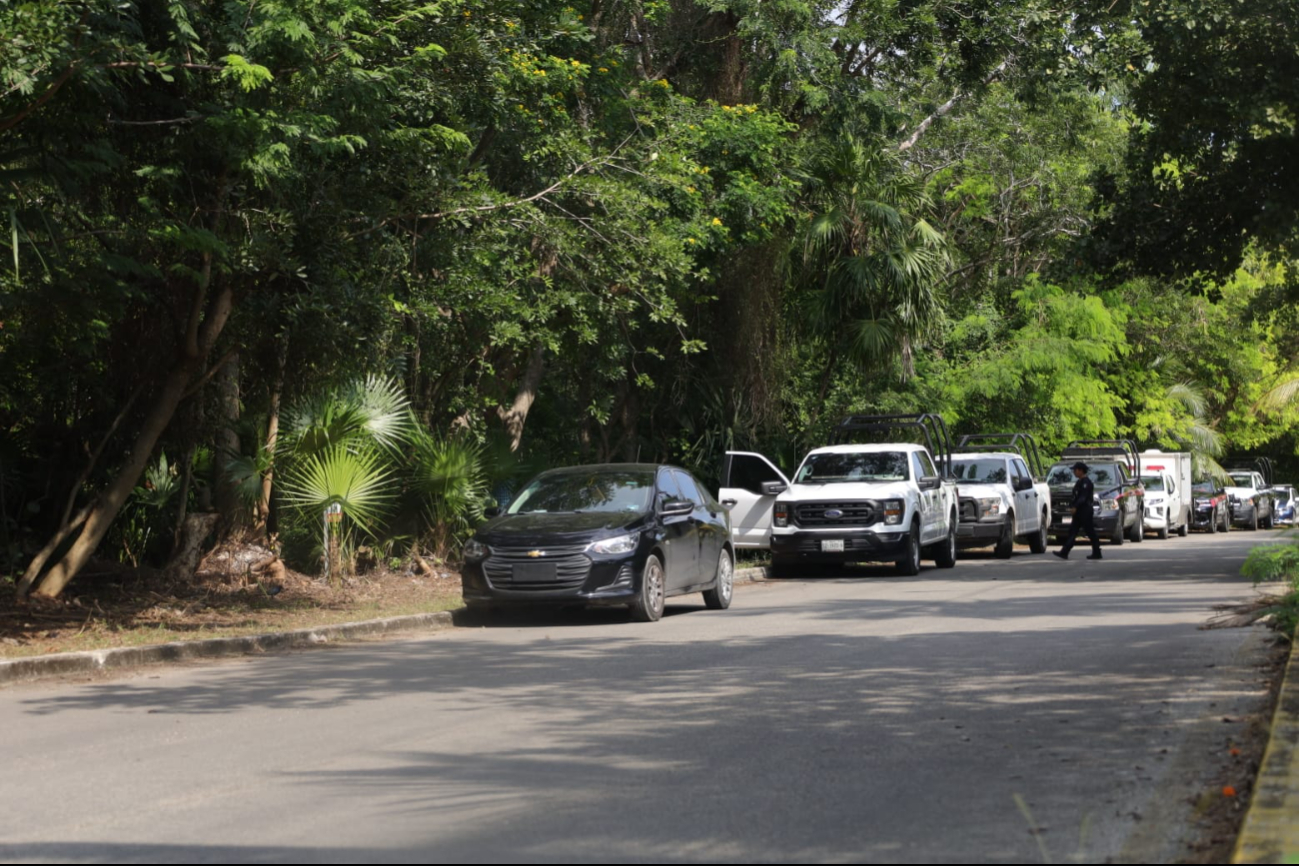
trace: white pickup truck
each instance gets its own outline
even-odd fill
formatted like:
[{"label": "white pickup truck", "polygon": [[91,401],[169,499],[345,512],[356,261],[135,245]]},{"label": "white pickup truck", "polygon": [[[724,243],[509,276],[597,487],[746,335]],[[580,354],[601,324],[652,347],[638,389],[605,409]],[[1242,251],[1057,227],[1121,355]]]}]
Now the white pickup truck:
[{"label": "white pickup truck", "polygon": [[1155,532],[1160,539],[1168,539],[1172,531],[1183,537],[1188,534],[1193,516],[1193,458],[1190,452],[1171,452],[1149,449],[1141,453],[1139,462],[1141,483],[1145,492],[1143,518],[1145,532]]},{"label": "white pickup truck", "polygon": [[922,557],[932,558],[939,567],[951,568],[956,560],[958,493],[950,474],[950,440],[941,418],[935,415],[848,416],[836,428],[835,440],[848,440],[862,434],[912,432],[941,448],[937,464],[930,449],[921,444],[835,444],[808,452],[791,480],[762,455],[749,452],[728,452],[718,498],[730,511],[734,547],[771,549],[773,573],[788,576],[814,565],[831,566],[855,561],[894,562],[905,576],[919,573]]},{"label": "white pickup truck", "polygon": [[1046,482],[1039,453],[1031,436],[1024,433],[975,434],[962,437],[952,461],[953,473],[960,490],[960,520],[958,528],[958,547],[963,549],[993,546],[997,558],[1011,558],[1016,540],[1026,541],[1034,554],[1046,553],[1051,519],[1050,488]]},{"label": "white pickup truck", "polygon": [[1272,467],[1269,460],[1254,461],[1257,468],[1243,467],[1227,469],[1233,483],[1225,488],[1229,499],[1233,525],[1238,525],[1252,531],[1260,528],[1269,529],[1274,526],[1274,508],[1269,476]]}]

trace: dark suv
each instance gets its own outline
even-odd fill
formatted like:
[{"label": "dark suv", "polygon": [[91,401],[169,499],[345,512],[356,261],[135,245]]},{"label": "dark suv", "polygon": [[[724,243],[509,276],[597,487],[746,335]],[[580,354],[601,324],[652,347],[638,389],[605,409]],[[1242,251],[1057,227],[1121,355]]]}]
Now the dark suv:
[{"label": "dark suv", "polygon": [[639,621],[657,621],[663,614],[665,597],[702,591],[707,607],[720,610],[729,606],[733,589],[734,562],[727,511],[685,470],[665,465],[608,464],[565,468],[542,473],[526,485],[505,510],[478,529],[465,548],[462,581],[465,604],[472,609],[527,605],[625,605]]},{"label": "dark suv", "polygon": [[1072,511],[1069,506],[1075,481],[1071,466],[1080,461],[1087,464],[1095,492],[1094,519],[1098,537],[1109,537],[1113,544],[1120,545],[1126,539],[1138,543],[1144,539],[1144,490],[1135,473],[1139,460],[1135,445],[1128,440],[1080,440],[1072,443],[1063,451],[1062,460],[1050,469],[1047,479],[1051,489],[1052,511],[1051,536],[1060,538],[1067,534]]},{"label": "dark suv", "polygon": [[1222,484],[1215,479],[1204,479],[1193,483],[1192,528],[1206,530],[1212,533],[1220,532],[1229,532],[1231,528],[1231,510],[1228,496]]}]

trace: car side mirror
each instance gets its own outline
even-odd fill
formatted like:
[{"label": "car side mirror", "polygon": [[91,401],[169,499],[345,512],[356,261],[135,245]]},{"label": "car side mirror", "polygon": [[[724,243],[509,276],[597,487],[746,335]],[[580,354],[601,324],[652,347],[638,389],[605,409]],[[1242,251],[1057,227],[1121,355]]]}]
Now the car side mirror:
[{"label": "car side mirror", "polygon": [[695,506],[691,501],[680,499],[671,499],[666,501],[660,506],[659,511],[660,516],[665,517],[671,517],[688,515],[692,513]]},{"label": "car side mirror", "polygon": [[494,518],[498,516],[502,513],[502,509],[497,506],[492,506],[484,509],[483,513],[486,518]]},{"label": "car side mirror", "polygon": [[767,496],[775,496],[785,492],[788,488],[788,485],[780,481],[768,481],[761,484],[762,495]]},{"label": "car side mirror", "polygon": [[936,476],[923,476],[918,481],[918,485],[921,489],[930,490],[939,488],[942,482],[940,477]]},{"label": "car side mirror", "polygon": [[1032,478],[1022,477],[1016,479],[1014,483],[1014,489],[1018,492],[1027,491],[1032,489],[1034,485],[1034,482]]}]

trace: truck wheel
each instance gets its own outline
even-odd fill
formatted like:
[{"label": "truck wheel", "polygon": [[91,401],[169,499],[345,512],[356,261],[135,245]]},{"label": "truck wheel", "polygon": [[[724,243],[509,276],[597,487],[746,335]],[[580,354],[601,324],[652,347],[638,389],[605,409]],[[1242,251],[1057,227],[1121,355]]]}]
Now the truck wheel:
[{"label": "truck wheel", "polygon": [[1208,530],[1210,534],[1217,534],[1220,530],[1220,524],[1222,521],[1217,520],[1211,513]]},{"label": "truck wheel", "polygon": [[1007,517],[1002,529],[1002,533],[994,550],[994,554],[997,558],[1006,559],[1011,558],[1013,554],[1014,538],[1013,532],[1014,520],[1014,513],[1012,511],[1007,513]]},{"label": "truck wheel", "polygon": [[1125,532],[1122,521],[1123,520],[1119,519],[1116,522],[1116,527],[1111,538],[1111,543],[1115,546],[1119,546],[1123,545],[1125,538]]},{"label": "truck wheel", "polygon": [[948,536],[944,542],[937,546],[935,557],[935,563],[940,568],[951,568],[956,565],[957,555],[957,539],[956,535],[957,517],[954,512],[951,517]]},{"label": "truck wheel", "polygon": [[897,569],[903,576],[915,576],[919,574],[921,565],[921,555],[918,523],[913,522],[910,531],[906,537],[904,558],[898,561]]},{"label": "truck wheel", "polygon": [[1129,540],[1135,543],[1139,543],[1143,541],[1144,537],[1144,516],[1142,512],[1139,512],[1135,523],[1129,534]]},{"label": "truck wheel", "polygon": [[1170,532],[1166,521],[1166,525],[1157,532],[1159,540],[1166,540],[1170,537]]},{"label": "truck wheel", "polygon": [[1189,526],[1190,518],[1188,517],[1186,522],[1183,523],[1177,530],[1179,537],[1187,537],[1189,533]]},{"label": "truck wheel", "polygon": [[1259,528],[1259,521],[1257,511],[1255,508],[1251,516],[1250,523],[1245,527],[1249,531],[1257,531]]},{"label": "truck wheel", "polygon": [[1230,517],[1227,511],[1224,510],[1222,522],[1223,527],[1222,531],[1229,534],[1232,528]]},{"label": "truck wheel", "polygon": [[1031,553],[1038,554],[1042,554],[1046,552],[1049,544],[1048,533],[1048,514],[1046,510],[1042,510],[1040,525],[1038,532],[1031,536],[1029,541]]}]

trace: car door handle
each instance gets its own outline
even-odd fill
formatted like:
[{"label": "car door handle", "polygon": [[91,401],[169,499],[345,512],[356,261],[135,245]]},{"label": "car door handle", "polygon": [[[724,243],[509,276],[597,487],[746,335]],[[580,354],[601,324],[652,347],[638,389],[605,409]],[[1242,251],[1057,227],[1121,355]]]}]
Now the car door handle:
[{"label": "car door handle", "polygon": [[721,504],[729,508],[735,506],[739,502],[735,499],[725,499],[721,501]]}]

